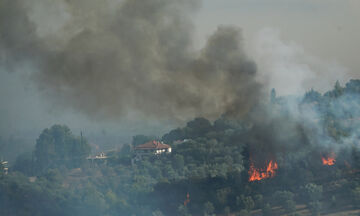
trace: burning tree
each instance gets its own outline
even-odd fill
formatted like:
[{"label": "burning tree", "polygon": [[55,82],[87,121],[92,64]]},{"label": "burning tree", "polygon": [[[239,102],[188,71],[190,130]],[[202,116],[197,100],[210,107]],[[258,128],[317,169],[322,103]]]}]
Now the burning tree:
[{"label": "burning tree", "polygon": [[250,167],[248,172],[249,174],[249,181],[256,181],[261,180],[267,178],[271,178],[275,176],[275,172],[278,168],[278,164],[272,160],[270,160],[269,164],[268,162],[266,168],[257,168],[255,167],[253,162],[250,162]]},{"label": "burning tree", "polygon": [[334,153],[331,153],[331,154],[327,156],[323,156],[322,159],[322,164],[325,165],[330,166],[334,165],[336,160],[335,157],[336,157]]}]

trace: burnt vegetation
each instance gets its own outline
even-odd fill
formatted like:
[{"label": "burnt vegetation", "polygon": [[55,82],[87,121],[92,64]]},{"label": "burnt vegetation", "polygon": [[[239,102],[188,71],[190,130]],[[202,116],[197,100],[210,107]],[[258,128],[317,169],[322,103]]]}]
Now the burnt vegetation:
[{"label": "burnt vegetation", "polygon": [[[118,151],[107,152],[106,160],[93,162],[87,159],[91,149],[86,137],[76,137],[67,126],[55,125],[43,131],[37,140],[34,149],[17,157],[6,174],[0,168],[0,215],[7,215],[193,215],[315,215],[357,210],[360,205],[360,177],[359,173],[360,155],[358,134],[360,118],[360,80],[352,80],[343,87],[337,82],[334,89],[323,94],[311,89],[301,98],[277,97],[274,89],[269,99],[240,118],[231,118],[225,115],[213,122],[200,117],[188,122],[185,127],[174,129],[161,137],[138,135],[134,137],[132,144],[126,144]],[[134,147],[154,139],[170,144],[172,148],[171,154],[152,155],[144,156],[140,160],[134,161]],[[251,181],[250,174],[251,166],[264,173],[257,179]],[[266,169],[270,160],[277,164],[277,168],[271,171],[271,176]],[[6,140],[1,140],[0,146],[3,154],[9,148]]]}]

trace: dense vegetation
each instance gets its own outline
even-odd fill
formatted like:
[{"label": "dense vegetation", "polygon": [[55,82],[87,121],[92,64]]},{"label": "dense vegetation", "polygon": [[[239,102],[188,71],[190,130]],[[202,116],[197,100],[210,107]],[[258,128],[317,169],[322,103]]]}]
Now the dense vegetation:
[{"label": "dense vegetation", "polygon": [[[342,87],[337,82],[334,89],[324,94],[311,90],[301,98],[277,97],[274,89],[269,99],[238,120],[225,115],[212,123],[204,118],[197,118],[187,123],[185,127],[172,130],[161,138],[140,135],[134,136],[132,145],[124,145],[120,151],[107,152],[109,159],[94,161],[85,160],[90,153],[90,147],[85,137],[75,137],[67,126],[55,125],[41,133],[32,152],[19,156],[7,176],[0,171],[0,215],[155,215],[200,215],[227,214],[250,215],[252,211],[258,209],[264,215],[278,215],[282,213],[294,213],[299,205],[303,205],[314,215],[324,212],[336,211],[340,208],[360,208],[360,176],[358,172],[360,161],[359,137],[360,107],[360,80],[352,80]],[[145,157],[140,161],[132,162],[135,146],[154,139],[158,139],[171,145],[173,153]],[[256,181],[249,182],[249,168],[252,162],[256,167],[264,167],[269,160],[275,160],[279,166],[274,177]],[[326,166],[322,164],[322,156],[336,155],[335,166]]]}]

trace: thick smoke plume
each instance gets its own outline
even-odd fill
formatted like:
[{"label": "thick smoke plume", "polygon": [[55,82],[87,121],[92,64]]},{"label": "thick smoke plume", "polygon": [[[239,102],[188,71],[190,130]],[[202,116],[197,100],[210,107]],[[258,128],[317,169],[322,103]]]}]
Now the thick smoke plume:
[{"label": "thick smoke plume", "polygon": [[241,115],[256,103],[260,94],[260,85],[255,81],[256,65],[244,53],[240,28],[220,26],[214,34],[210,36],[204,48],[199,51],[195,50],[192,45],[193,26],[189,18],[200,5],[200,1],[180,0],[132,0],[116,1],[78,0],[74,1],[60,0],[56,1],[56,13],[40,15],[51,9],[51,4],[44,0],[0,0],[0,49],[1,59],[10,69],[19,64],[27,64],[34,68],[34,77],[45,94],[59,104],[71,107],[87,114],[92,117],[113,118],[121,118],[130,112],[143,114],[149,116],[178,119],[190,118],[195,116],[216,117],[224,113],[231,115]]}]

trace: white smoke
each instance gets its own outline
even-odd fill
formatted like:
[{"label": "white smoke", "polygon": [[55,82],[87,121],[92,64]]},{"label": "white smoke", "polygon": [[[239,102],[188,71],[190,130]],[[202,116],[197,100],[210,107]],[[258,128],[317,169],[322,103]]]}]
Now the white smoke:
[{"label": "white smoke", "polygon": [[346,73],[349,71],[344,67],[333,61],[325,61],[306,52],[302,46],[293,41],[284,41],[281,37],[280,31],[272,28],[265,28],[258,32],[254,40],[254,54],[259,70],[259,79],[263,82],[267,82],[270,88],[275,88],[278,94],[283,95],[301,95],[312,88],[313,88],[322,92],[332,88],[335,82],[338,80],[342,83],[346,83]]}]

